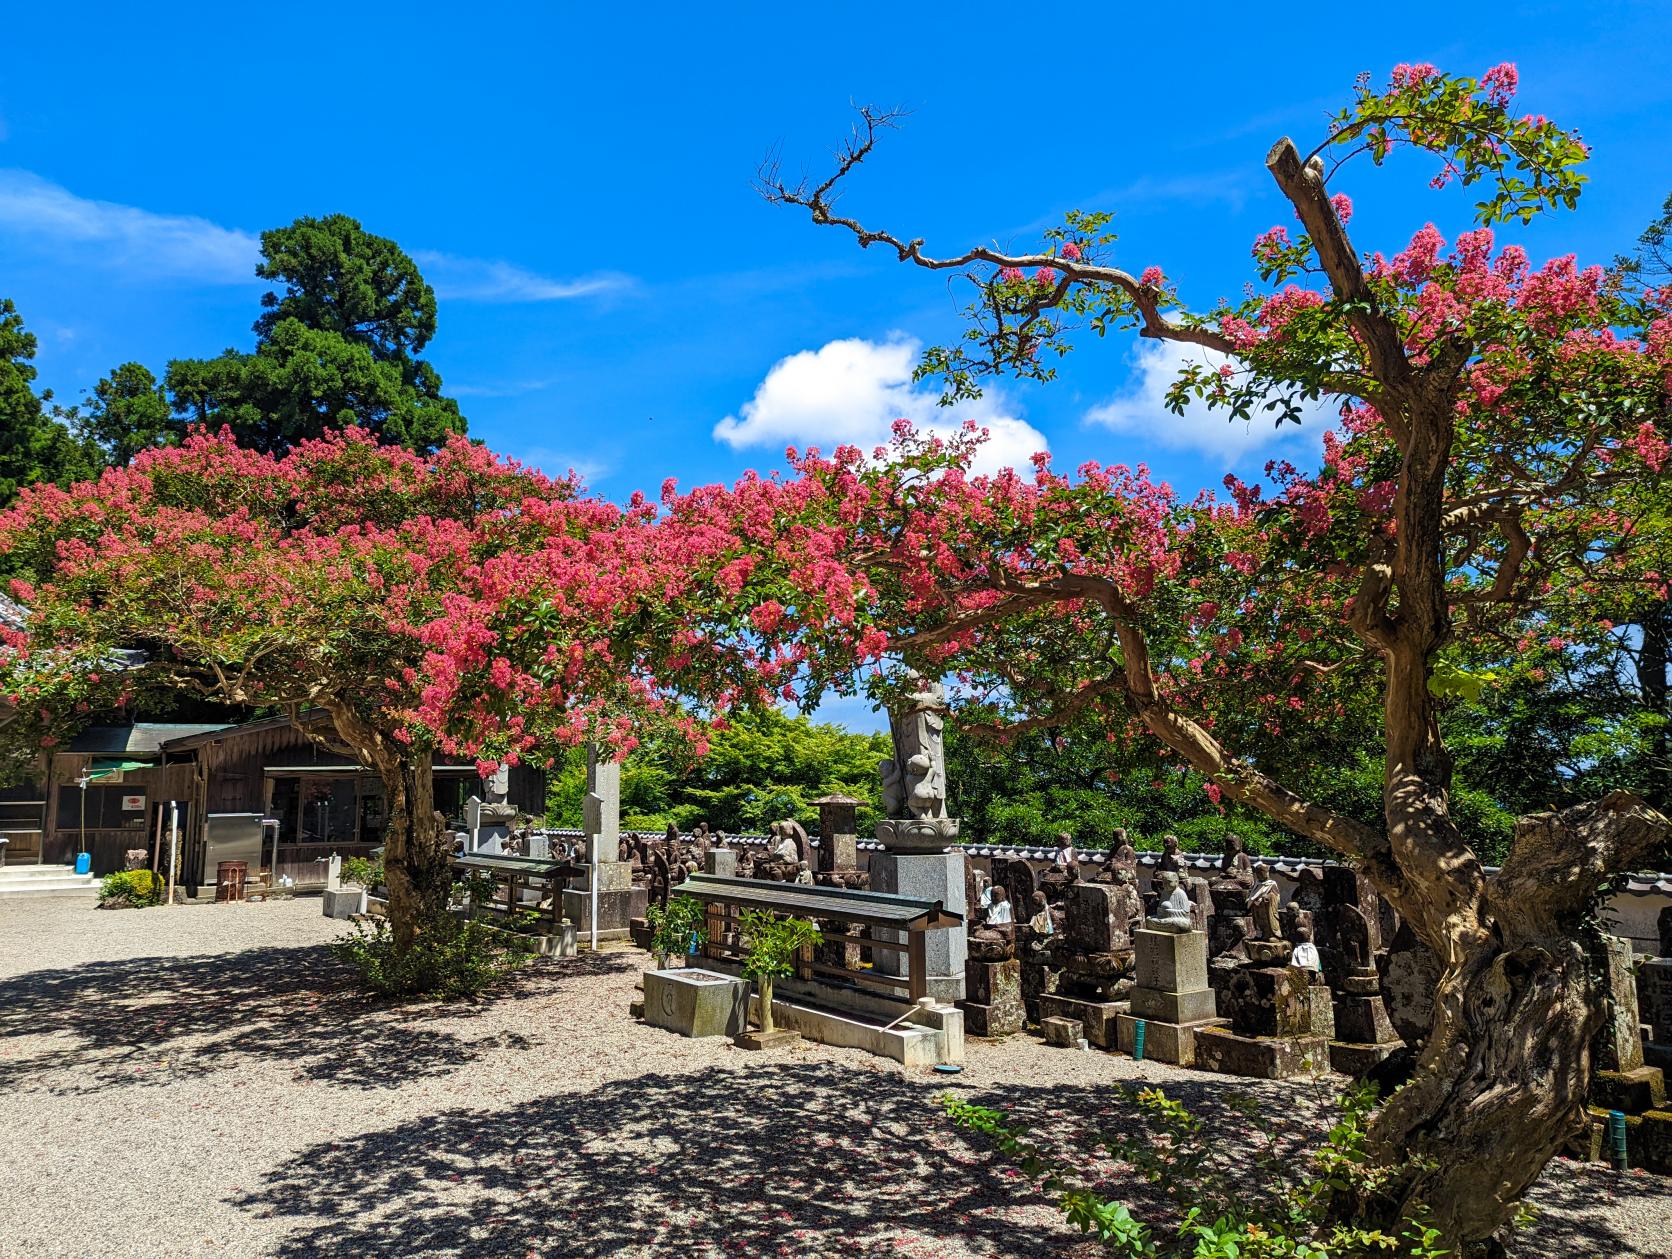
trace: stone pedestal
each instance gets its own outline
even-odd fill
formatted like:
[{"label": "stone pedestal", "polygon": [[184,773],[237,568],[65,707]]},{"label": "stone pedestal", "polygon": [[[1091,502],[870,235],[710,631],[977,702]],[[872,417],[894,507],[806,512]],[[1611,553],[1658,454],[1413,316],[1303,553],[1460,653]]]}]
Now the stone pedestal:
[{"label": "stone pedestal", "polygon": [[704,873],[714,876],[731,878],[737,877],[738,852],[730,849],[712,848],[706,853],[704,861]]},{"label": "stone pedestal", "polygon": [[1195,1066],[1200,1069],[1247,1077],[1277,1080],[1330,1070],[1330,1045],[1324,1036],[1280,1036],[1258,1037],[1242,1036],[1223,1026],[1204,1027],[1195,1038]]},{"label": "stone pedestal", "polygon": [[1078,1047],[1083,1031],[1081,1024],[1073,1019],[1058,1017],[1046,1017],[1040,1022],[1045,1041],[1049,1045],[1070,1048]]},{"label": "stone pedestal", "polygon": [[968,999],[958,1004],[965,1014],[965,1031],[970,1035],[995,1038],[1020,1033],[1026,1019],[1021,986],[1021,962],[1014,960],[997,962],[970,961],[966,966],[966,989]]},{"label": "stone pedestal", "polygon": [[[870,869],[870,890],[940,903],[946,910],[968,916],[963,853],[902,853],[891,851],[871,854]],[[958,1002],[966,997],[965,974],[968,941],[964,924],[953,927],[934,929],[925,934],[925,994],[944,1002]],[[906,954],[886,949],[874,950],[876,971],[895,976],[907,974]],[[874,937],[904,942],[904,933],[877,930]]]},{"label": "stone pedestal", "polygon": [[1115,1026],[1118,1016],[1128,1013],[1128,1002],[1088,1000],[1059,994],[1041,994],[1038,1000],[1042,1024],[1053,1018],[1072,1020],[1082,1026],[1084,1038],[1092,1045],[1105,1049],[1116,1048],[1116,1033]]},{"label": "stone pedestal", "polygon": [[1216,1008],[1213,991],[1208,986],[1207,937],[1203,931],[1175,933],[1141,929],[1134,932],[1136,985],[1131,992],[1130,1013],[1116,1015],[1116,1043],[1129,1054],[1134,1050],[1136,1025],[1140,1020],[1146,1023],[1145,1057],[1181,1065],[1193,1065],[1196,1057],[1196,1031],[1215,1022]]}]

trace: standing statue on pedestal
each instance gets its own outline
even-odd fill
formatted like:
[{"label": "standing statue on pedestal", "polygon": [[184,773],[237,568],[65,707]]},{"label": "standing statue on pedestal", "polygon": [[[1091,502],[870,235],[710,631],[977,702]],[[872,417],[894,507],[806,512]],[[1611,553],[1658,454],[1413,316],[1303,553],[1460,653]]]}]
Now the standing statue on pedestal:
[{"label": "standing statue on pedestal", "polygon": [[957,836],[958,820],[948,815],[944,741],[945,690],[941,684],[913,676],[913,690],[889,711],[894,756],[879,765],[882,783],[882,803],[886,818],[877,824],[877,839],[892,851],[939,852]]}]

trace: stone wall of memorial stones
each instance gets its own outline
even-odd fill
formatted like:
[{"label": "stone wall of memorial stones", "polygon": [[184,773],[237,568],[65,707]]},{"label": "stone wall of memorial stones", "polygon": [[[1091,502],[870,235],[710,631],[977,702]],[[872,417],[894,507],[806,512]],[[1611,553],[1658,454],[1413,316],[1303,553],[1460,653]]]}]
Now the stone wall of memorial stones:
[{"label": "stone wall of memorial stones", "polygon": [[[1637,953],[1654,955],[1658,947],[1658,919],[1663,910],[1672,909],[1672,873],[1629,877],[1603,908],[1603,921],[1611,932],[1631,941]],[[1056,858],[1053,848],[971,843],[962,845],[974,868],[991,880],[995,864],[1010,861],[1025,861],[1038,876],[1050,868]],[[1262,859],[1270,863],[1285,905],[1292,899],[1302,868],[1320,869],[1331,864],[1317,859],[1276,856]],[[728,847],[769,851],[774,841],[764,834],[726,835]],[[1081,850],[1078,854],[1082,876],[1090,880],[1111,855],[1103,850]],[[1181,854],[1188,869],[1206,878],[1219,864],[1219,854]],[[1139,852],[1137,874],[1140,889],[1147,894],[1158,853]],[[875,841],[861,838],[857,846],[857,869],[862,872],[868,867],[870,853],[882,849]],[[579,839],[579,830],[555,829],[536,833],[559,841]],[[622,831],[622,835],[636,841],[653,842],[665,838],[661,832]],[[819,844],[817,835],[807,841],[816,854]],[[693,836],[682,836],[688,844]]]}]

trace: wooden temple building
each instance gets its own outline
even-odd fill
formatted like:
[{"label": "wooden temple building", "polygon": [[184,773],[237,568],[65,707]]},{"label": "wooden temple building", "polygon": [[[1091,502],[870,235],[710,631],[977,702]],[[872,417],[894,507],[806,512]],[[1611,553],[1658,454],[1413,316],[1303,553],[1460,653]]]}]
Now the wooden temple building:
[{"label": "wooden temple building", "polygon": [[[324,723],[323,713],[280,717],[232,725],[153,723],[88,727],[50,758],[44,781],[0,792],[0,829],[7,835],[7,863],[71,863],[79,852],[90,852],[95,875],[120,870],[127,850],[143,848],[155,854],[165,846],[170,802],[174,802],[181,842],[183,878],[197,878],[216,830],[261,834],[261,865],[301,886],[323,882],[328,855],[365,855],[381,843],[387,813],[381,780],[375,773],[321,746],[301,727]],[[475,765],[442,764],[434,767],[435,807],[462,830],[467,799],[486,792]],[[533,817],[544,815],[545,774],[525,767],[511,769],[508,802]]]}]

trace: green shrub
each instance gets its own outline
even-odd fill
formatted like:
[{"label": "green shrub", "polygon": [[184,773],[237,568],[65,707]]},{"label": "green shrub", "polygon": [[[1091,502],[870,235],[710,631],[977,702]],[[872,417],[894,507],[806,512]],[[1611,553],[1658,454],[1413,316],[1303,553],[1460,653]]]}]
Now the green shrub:
[{"label": "green shrub", "polygon": [[1295,1157],[1279,1148],[1275,1133],[1280,1126],[1268,1120],[1250,1096],[1229,1093],[1224,1099],[1246,1120],[1254,1147],[1222,1139],[1216,1129],[1159,1090],[1121,1086],[1115,1092],[1136,1107],[1140,1131],[1104,1135],[1102,1146],[1170,1200],[1175,1209],[1163,1227],[1142,1221],[1127,1204],[1110,1200],[1080,1182],[1063,1157],[1035,1143],[1004,1113],[945,1095],[941,1101],[955,1125],[986,1136],[1028,1176],[1057,1198],[1067,1219],[1085,1232],[1096,1233],[1109,1253],[1139,1259],[1211,1259],[1434,1259],[1451,1253],[1418,1214],[1391,1233],[1341,1221],[1340,1203],[1374,1194],[1389,1172],[1368,1165],[1364,1151],[1365,1122],[1375,1099],[1374,1089],[1360,1088],[1341,1096],[1335,1124],[1309,1157]]},{"label": "green shrub", "polygon": [[653,904],[647,910],[647,921],[652,929],[651,951],[656,954],[685,954],[693,948],[693,936],[699,949],[706,938],[704,906],[694,898],[674,893],[665,906]]},{"label": "green shrub", "polygon": [[384,885],[384,870],[381,858],[352,857],[343,861],[341,867],[341,880],[346,883],[353,883],[368,889]]},{"label": "green shrub", "polygon": [[365,986],[380,994],[395,997],[420,996],[438,1000],[479,995],[527,959],[525,954],[501,944],[490,929],[473,919],[462,921],[446,914],[427,925],[404,952],[396,949],[392,929],[386,919],[358,920],[351,932],[328,945],[333,955],[354,968]]},{"label": "green shrub", "polygon": [[133,870],[114,873],[104,877],[101,883],[98,903],[101,908],[150,907],[161,903],[165,889],[163,880],[151,870]]}]

